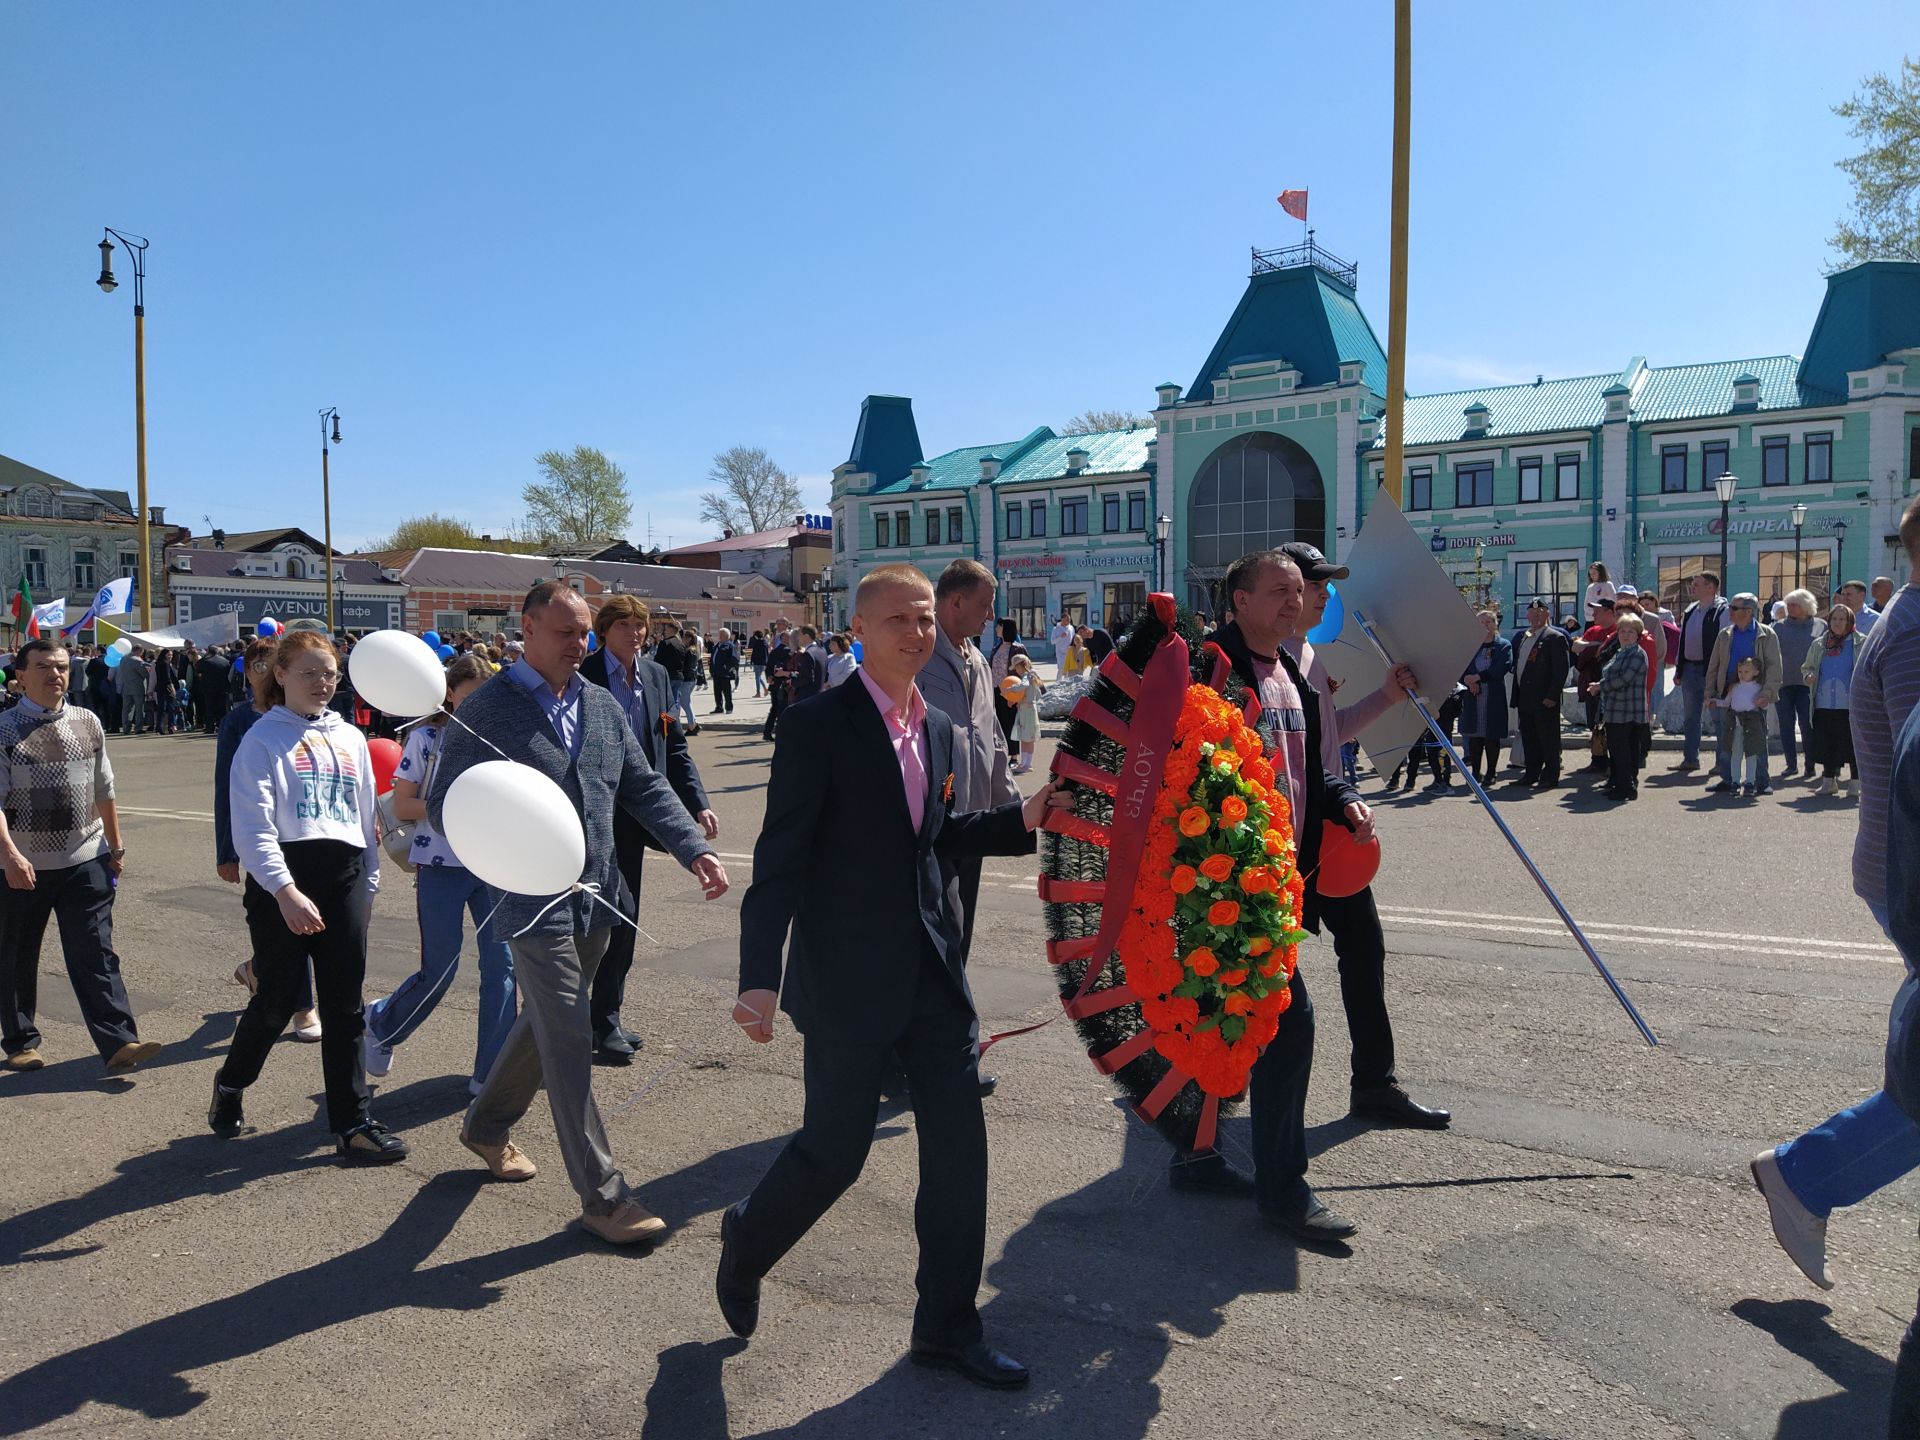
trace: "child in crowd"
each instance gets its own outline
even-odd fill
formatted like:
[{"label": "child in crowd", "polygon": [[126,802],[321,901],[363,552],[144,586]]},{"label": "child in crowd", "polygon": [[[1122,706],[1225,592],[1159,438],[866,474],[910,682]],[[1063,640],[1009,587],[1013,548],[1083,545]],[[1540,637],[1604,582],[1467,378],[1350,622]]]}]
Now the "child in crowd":
[{"label": "child in crowd", "polygon": [[1757,793],[1760,759],[1767,749],[1766,716],[1760,706],[1761,670],[1756,659],[1741,659],[1736,668],[1734,683],[1724,698],[1706,701],[1709,706],[1728,710],[1721,729],[1720,748],[1732,750],[1728,772],[1733,786],[1749,797]]},{"label": "child in crowd", "polygon": [[1015,709],[1012,738],[1019,746],[1020,759],[1010,772],[1019,775],[1031,772],[1039,733],[1037,700],[1045,688],[1029,657],[1023,652],[1012,655],[1007,676],[1000,684],[1000,695]]}]

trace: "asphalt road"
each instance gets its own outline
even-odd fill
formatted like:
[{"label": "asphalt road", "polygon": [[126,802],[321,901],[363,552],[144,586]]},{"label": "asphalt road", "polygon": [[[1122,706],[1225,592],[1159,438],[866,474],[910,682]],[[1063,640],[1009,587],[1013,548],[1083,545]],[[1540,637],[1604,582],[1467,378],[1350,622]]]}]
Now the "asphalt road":
[{"label": "asphalt road", "polygon": [[[800,1047],[790,1031],[755,1049],[728,1023],[740,888],[713,906],[667,861],[649,879],[628,1017],[649,1042],[635,1067],[595,1072],[616,1154],[672,1232],[652,1253],[617,1253],[583,1235],[542,1107],[516,1137],[544,1168],[529,1185],[491,1185],[456,1141],[475,1014],[470,967],[379,1088],[377,1113],[412,1142],[412,1159],[384,1170],[339,1170],[318,1117],[318,1052],[285,1040],[246,1102],[256,1134],[225,1143],[204,1132],[206,1097],[243,994],[227,978],[245,950],[237,893],[213,876],[208,740],[184,736],[113,741],[131,855],[116,933],[143,1030],[169,1049],[133,1080],[104,1080],[49,943],[41,985],[50,1067],[1,1077],[0,1434],[543,1436],[636,1432],[644,1437],[1151,1436],[1878,1436],[1893,1357],[1914,1302],[1920,1188],[1908,1180],[1833,1221],[1834,1292],[1813,1291],[1775,1248],[1745,1172],[1747,1157],[1875,1088],[1885,1013],[1900,968],[1846,881],[1853,808],[1788,787],[1757,803],[1716,803],[1655,778],[1630,807],[1596,804],[1587,781],[1501,806],[1664,1042],[1645,1046],[1479,807],[1422,792],[1384,802],[1383,904],[1402,1074],[1420,1097],[1456,1111],[1447,1135],[1374,1130],[1345,1119],[1345,1030],[1328,948],[1306,949],[1322,1027],[1311,1107],[1314,1184],[1364,1228],[1346,1257],[1296,1249],[1235,1204],[1169,1194],[1161,1143],[1117,1110],[1063,1023],[995,1049],[987,1326],[1036,1372],[1029,1392],[997,1396],[901,1363],[912,1305],[913,1116],[884,1110],[865,1176],[768,1282],[760,1332],[749,1345],[728,1338],[711,1299],[720,1209],[751,1186],[801,1112]],[[987,1023],[1000,1029],[1054,1012],[1030,861],[989,861],[973,965]],[[768,752],[755,735],[710,728],[693,742],[724,827],[720,846],[738,888],[747,883]],[[369,992],[384,993],[414,964],[410,883],[395,873],[378,901]],[[1245,1154],[1245,1119],[1228,1122],[1224,1143]],[[858,904],[852,873],[825,904]]]}]

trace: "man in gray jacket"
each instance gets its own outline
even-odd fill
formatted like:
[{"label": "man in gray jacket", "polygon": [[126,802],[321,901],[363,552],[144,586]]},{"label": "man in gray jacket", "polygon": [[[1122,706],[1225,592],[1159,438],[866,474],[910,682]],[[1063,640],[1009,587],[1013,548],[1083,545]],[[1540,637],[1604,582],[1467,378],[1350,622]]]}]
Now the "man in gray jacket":
[{"label": "man in gray jacket", "polygon": [[583,1203],[583,1227],[613,1244],[652,1241],[667,1227],[635,1201],[614,1161],[592,1091],[591,983],[617,921],[605,906],[632,910],[616,861],[615,806],[630,814],[700,880],[707,900],[717,899],[729,888],[726,873],[664,774],[653,769],[612,693],[579,677],[592,617],[585,602],[561,581],[536,585],[523,602],[524,656],[481,687],[460,706],[459,724],[448,728],[427,803],[430,820],[440,829],[447,793],[466,768],[504,756],[539,771],[560,786],[579,810],[587,845],[580,889],[554,898],[506,894],[494,922],[509,935],[522,1011],[463,1123],[462,1144],[482,1158],[497,1179],[531,1179],[535,1165],[507,1136],[525,1112],[545,1079],[565,1167]]},{"label": "man in gray jacket", "polygon": [[[936,629],[934,654],[916,680],[926,704],[945,712],[954,724],[954,810],[959,813],[990,809],[1022,800],[1021,793],[1012,778],[1006,739],[996,717],[993,682],[989,665],[973,642],[994,615],[997,586],[992,573],[973,559],[951,561],[935,584]],[[971,947],[982,865],[975,856],[956,860],[958,904],[962,919],[961,959],[963,964]],[[997,1082],[989,1075],[981,1074],[982,1093],[990,1093]]]}]

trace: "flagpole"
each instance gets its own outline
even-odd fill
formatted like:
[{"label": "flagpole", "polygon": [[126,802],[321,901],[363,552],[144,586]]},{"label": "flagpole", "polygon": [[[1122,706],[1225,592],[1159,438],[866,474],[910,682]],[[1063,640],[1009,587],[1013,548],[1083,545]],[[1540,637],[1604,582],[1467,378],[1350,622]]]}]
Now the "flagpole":
[{"label": "flagpole", "polygon": [[1387,366],[1384,426],[1386,434],[1383,486],[1396,505],[1402,503],[1402,493],[1407,287],[1407,260],[1409,197],[1411,34],[1411,0],[1395,0],[1394,115],[1392,154]]}]

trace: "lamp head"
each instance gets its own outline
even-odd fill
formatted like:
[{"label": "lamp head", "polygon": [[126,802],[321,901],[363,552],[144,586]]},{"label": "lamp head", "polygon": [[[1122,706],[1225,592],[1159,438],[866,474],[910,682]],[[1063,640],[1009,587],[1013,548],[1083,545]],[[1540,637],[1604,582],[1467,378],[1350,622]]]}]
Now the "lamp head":
[{"label": "lamp head", "polygon": [[101,272],[96,283],[103,292],[110,293],[117,288],[117,281],[112,273],[111,259],[114,247],[110,239],[103,237],[99,244],[101,255]]},{"label": "lamp head", "polygon": [[337,445],[341,443],[342,439],[340,427],[339,417],[337,411],[333,417],[331,436],[331,443]]},{"label": "lamp head", "polygon": [[1795,528],[1799,529],[1804,525],[1808,512],[1808,506],[1804,503],[1796,503],[1791,509],[1790,513],[1792,522]]},{"label": "lamp head", "polygon": [[1156,520],[1156,532],[1158,540],[1163,543],[1169,539],[1173,523],[1171,517],[1162,513]]},{"label": "lamp head", "polygon": [[1731,473],[1726,473],[1717,478],[1715,482],[1715,489],[1718,500],[1724,505],[1730,503],[1734,497],[1738,484],[1737,477]]}]

